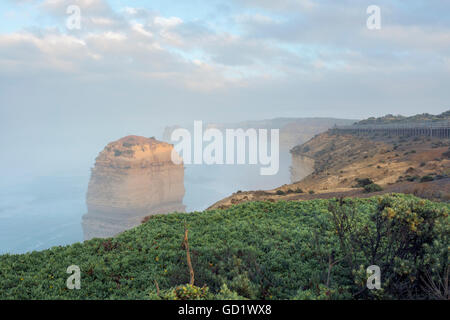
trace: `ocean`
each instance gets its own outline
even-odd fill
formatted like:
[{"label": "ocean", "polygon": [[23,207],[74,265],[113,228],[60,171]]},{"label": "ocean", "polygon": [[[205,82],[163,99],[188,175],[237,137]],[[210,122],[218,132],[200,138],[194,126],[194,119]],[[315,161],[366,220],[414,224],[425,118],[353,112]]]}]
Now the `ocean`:
[{"label": "ocean", "polygon": [[[15,254],[42,250],[55,246],[61,246],[83,241],[83,234],[81,224],[82,217],[87,211],[85,200],[90,172],[86,167],[86,174],[77,176],[63,175],[48,176],[35,178],[28,182],[4,185],[0,186],[0,254],[8,253]],[[185,173],[185,187],[186,191],[183,202],[186,206],[187,212],[200,211],[239,190],[262,190],[275,188],[289,182],[290,155],[286,152],[280,154],[280,169],[277,175],[271,176],[260,176],[259,171],[260,165],[204,165],[200,166],[192,165],[186,166]]]}]

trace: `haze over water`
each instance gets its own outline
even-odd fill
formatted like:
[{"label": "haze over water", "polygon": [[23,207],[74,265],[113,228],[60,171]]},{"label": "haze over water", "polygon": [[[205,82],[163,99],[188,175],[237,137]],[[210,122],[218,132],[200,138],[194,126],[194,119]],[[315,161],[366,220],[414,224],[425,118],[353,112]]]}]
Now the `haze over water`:
[{"label": "haze over water", "polygon": [[[58,174],[51,176],[39,177],[15,185],[3,186],[0,190],[0,253],[22,253],[37,250],[43,250],[54,246],[70,244],[83,241],[83,234],[81,224],[81,216],[87,212],[86,203],[86,195],[90,174],[89,167],[85,167],[85,173],[75,176]],[[185,184],[186,192],[183,200],[187,212],[204,210],[211,205],[239,190],[271,189],[289,182],[290,155],[285,152],[280,154],[280,169],[277,175],[271,176],[259,176],[259,165],[236,165],[232,166],[222,165],[187,165],[185,171]]]},{"label": "haze over water", "polygon": [[[0,253],[37,250],[82,240],[81,217],[86,212],[85,197],[91,168],[98,153],[109,142],[131,134],[149,137],[164,130],[166,124],[191,123],[195,120],[229,122],[287,117],[327,117],[361,119],[393,113],[412,115],[424,112],[438,114],[448,109],[450,74],[449,36],[450,32],[449,2],[438,0],[395,1],[380,0],[376,3],[382,8],[381,29],[367,29],[367,9],[374,1],[361,0],[346,9],[344,4],[336,0],[236,1],[129,1],[107,0],[76,1],[82,16],[80,29],[67,28],[68,7],[74,1],[0,1],[0,195]],[[262,177],[257,173],[260,167],[186,167],[185,178],[187,211],[200,210],[238,190],[269,189],[289,182],[289,157],[280,160],[280,173],[275,177]]]}]

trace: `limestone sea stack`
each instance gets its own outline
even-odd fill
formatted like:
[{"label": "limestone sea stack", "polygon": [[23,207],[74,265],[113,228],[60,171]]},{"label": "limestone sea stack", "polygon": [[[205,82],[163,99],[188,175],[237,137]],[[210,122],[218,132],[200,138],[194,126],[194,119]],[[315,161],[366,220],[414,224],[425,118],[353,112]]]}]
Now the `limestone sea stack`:
[{"label": "limestone sea stack", "polygon": [[96,237],[101,238],[110,237],[140,224],[143,218],[149,215],[167,213],[176,211],[181,212],[186,209],[182,202],[185,192],[184,185],[184,169],[183,164],[174,164],[171,159],[173,145],[155,140],[157,139],[137,136],[128,136],[114,142],[109,143],[96,159],[95,165],[92,171],[87,193],[87,203],[88,213],[83,216],[83,224],[84,239],[88,240]]}]

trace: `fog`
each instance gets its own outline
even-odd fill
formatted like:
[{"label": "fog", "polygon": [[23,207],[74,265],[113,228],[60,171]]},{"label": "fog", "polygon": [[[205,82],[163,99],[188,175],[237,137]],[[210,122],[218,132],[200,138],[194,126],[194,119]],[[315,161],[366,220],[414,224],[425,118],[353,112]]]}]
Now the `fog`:
[{"label": "fog", "polygon": [[[379,30],[369,30],[366,25],[368,0],[357,2],[318,1],[197,1],[188,5],[183,1],[128,2],[103,0],[80,1],[80,30],[67,28],[67,7],[72,1],[37,1],[1,1],[2,22],[0,34],[0,252],[40,249],[53,245],[71,243],[81,237],[75,223],[85,213],[84,200],[90,172],[96,157],[106,144],[128,135],[162,138],[165,126],[177,125],[190,126],[195,119],[213,123],[229,123],[285,117],[324,117],[359,119],[391,113],[409,115],[426,112],[437,114],[448,109],[450,74],[449,19],[444,13],[450,9],[445,1],[415,1],[407,2],[380,0],[382,23]],[[240,189],[268,189],[289,182],[289,154],[281,155],[279,175],[265,178],[258,175],[259,167],[186,167],[186,204],[189,210],[199,210]],[[52,230],[59,230],[66,238],[54,235]]]}]

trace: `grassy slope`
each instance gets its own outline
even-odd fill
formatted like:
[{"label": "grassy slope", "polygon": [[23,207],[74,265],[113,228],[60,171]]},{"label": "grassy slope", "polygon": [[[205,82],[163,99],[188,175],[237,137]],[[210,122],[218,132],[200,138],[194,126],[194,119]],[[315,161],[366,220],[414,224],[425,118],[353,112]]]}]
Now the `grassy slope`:
[{"label": "grassy slope", "polygon": [[[20,255],[0,255],[0,299],[144,299],[149,297],[149,293],[155,292],[154,279],[162,290],[187,283],[189,278],[185,252],[182,246],[185,220],[189,229],[189,239],[197,286],[208,285],[211,292],[218,292],[223,283],[242,296],[249,298],[281,299],[309,297],[296,294],[302,290],[320,290],[325,282],[329,256],[332,251],[337,259],[341,253],[338,247],[338,240],[328,208],[331,200],[313,200],[300,202],[253,202],[235,206],[226,210],[217,210],[184,214],[174,214],[155,216],[144,224],[109,240],[96,239],[64,247],[55,247],[48,250]],[[342,264],[338,262],[333,269],[330,287],[337,289],[338,298],[349,298],[357,289],[351,271]],[[347,208],[357,212],[356,219],[361,227],[373,227],[370,217],[380,204],[380,197],[348,200]],[[448,216],[449,204],[434,203],[409,196],[399,196],[391,199],[413,206],[418,204],[431,210],[444,210]],[[82,290],[66,290],[66,268],[74,264],[80,266],[82,273]],[[371,262],[361,251],[355,261],[366,266]],[[448,217],[443,228],[448,232]]]}]

